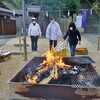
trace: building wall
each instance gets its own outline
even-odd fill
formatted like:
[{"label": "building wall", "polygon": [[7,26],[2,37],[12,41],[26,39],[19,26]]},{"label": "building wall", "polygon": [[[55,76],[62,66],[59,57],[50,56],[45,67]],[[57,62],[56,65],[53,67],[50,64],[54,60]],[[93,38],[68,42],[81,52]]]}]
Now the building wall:
[{"label": "building wall", "polygon": [[0,18],[0,35],[15,35],[16,33],[16,21],[14,20],[2,18]]},{"label": "building wall", "polygon": [[0,36],[2,33],[2,21],[0,17]]},{"label": "building wall", "polygon": [[3,18],[0,18],[0,35],[4,35],[4,25]]},{"label": "building wall", "polygon": [[5,5],[0,1],[0,35],[15,35],[16,33],[16,23],[15,16],[14,16],[12,11]]}]

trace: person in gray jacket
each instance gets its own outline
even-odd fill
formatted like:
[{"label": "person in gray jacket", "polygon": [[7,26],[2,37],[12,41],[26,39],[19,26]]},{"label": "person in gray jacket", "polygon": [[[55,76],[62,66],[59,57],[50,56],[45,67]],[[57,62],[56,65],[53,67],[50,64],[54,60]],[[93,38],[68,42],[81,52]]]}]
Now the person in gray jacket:
[{"label": "person in gray jacket", "polygon": [[56,22],[54,18],[51,18],[50,21],[49,25],[47,27],[46,32],[46,36],[49,40],[49,44],[50,50],[52,46],[53,48],[53,44],[55,48],[57,46],[57,42],[58,38],[62,36],[62,31],[61,33],[60,25]]},{"label": "person in gray jacket", "polygon": [[31,39],[31,43],[32,51],[37,51],[37,48],[38,38],[41,37],[41,30],[39,24],[38,25],[37,20],[34,16],[32,19],[32,23],[29,25],[28,32],[28,37],[29,35]]}]

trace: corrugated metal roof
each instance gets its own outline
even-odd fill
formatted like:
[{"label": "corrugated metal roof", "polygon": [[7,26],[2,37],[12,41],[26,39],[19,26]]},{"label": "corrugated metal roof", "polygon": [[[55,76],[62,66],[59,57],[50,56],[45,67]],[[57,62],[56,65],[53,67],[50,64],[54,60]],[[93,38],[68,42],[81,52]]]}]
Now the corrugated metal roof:
[{"label": "corrugated metal roof", "polygon": [[30,5],[32,6],[28,6],[27,9],[28,12],[38,12],[39,13],[41,9],[41,6],[37,5]]},{"label": "corrugated metal roof", "polygon": [[13,11],[11,10],[0,7],[0,11],[3,12],[12,13],[13,15]]},{"label": "corrugated metal roof", "polygon": [[13,11],[9,9],[6,5],[1,2],[0,3],[0,12],[12,13],[13,15]]}]

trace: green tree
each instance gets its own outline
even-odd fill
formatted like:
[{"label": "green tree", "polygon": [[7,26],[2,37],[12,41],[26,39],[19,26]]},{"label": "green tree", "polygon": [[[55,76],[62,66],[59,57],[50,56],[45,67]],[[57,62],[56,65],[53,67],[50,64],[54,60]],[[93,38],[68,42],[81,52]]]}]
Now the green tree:
[{"label": "green tree", "polygon": [[[28,5],[33,3],[34,2],[42,3],[41,4],[43,10],[47,10],[48,11],[50,16],[54,16],[57,17],[61,15],[65,15],[66,17],[68,9],[71,13],[69,14],[73,15],[71,14],[76,13],[77,9],[78,9],[80,4],[80,0],[25,0],[25,4],[27,4]],[[21,5],[22,3],[21,4],[22,0],[0,0],[3,1],[8,7],[11,6],[9,7],[15,9],[19,9],[23,6]]]},{"label": "green tree", "polygon": [[95,0],[92,2],[88,0],[86,0],[88,4],[89,3],[91,7],[91,10],[95,10],[95,11],[100,18],[100,0]]},{"label": "green tree", "polygon": [[72,17],[73,13],[76,13],[80,6],[80,0],[62,0],[61,6],[62,14],[67,15],[68,9],[70,12],[70,14]]},{"label": "green tree", "polygon": [[[13,9],[21,9],[22,5],[22,0],[1,0],[2,2],[10,8]],[[29,5],[30,4],[31,4],[37,0],[25,0],[25,4]]]},{"label": "green tree", "polygon": [[60,6],[60,2],[59,1],[61,0],[46,0],[42,1],[42,8],[43,10],[47,10],[49,12],[49,16],[53,16],[57,17],[59,13]]},{"label": "green tree", "polygon": [[71,15],[76,12],[79,7],[80,3],[80,0],[42,0],[42,4],[44,9],[47,10],[48,10],[50,15],[57,16],[58,17],[60,15],[65,15],[66,16],[67,15],[67,11],[69,10],[72,12],[70,13]]},{"label": "green tree", "polygon": [[21,7],[21,0],[2,0],[2,2],[10,8],[13,9],[20,9]]}]

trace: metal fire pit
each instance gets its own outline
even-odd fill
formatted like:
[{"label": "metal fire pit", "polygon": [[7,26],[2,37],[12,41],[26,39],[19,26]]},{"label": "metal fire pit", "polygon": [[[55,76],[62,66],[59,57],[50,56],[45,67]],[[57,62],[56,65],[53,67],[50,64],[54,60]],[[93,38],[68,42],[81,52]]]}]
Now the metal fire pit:
[{"label": "metal fire pit", "polygon": [[[91,58],[86,56],[81,56],[83,57],[73,57],[63,58],[64,63],[71,65],[75,65],[79,64],[82,67],[86,68],[86,72],[82,74],[85,78],[86,79],[81,82],[78,80],[78,76],[76,75],[70,75],[71,80],[71,84],[70,82],[65,84],[52,84],[52,82],[48,84],[37,84],[33,85],[26,82],[25,79],[25,75],[30,72],[34,72],[39,64],[46,58],[44,57],[34,57],[27,65],[23,67],[23,69],[16,74],[12,79],[8,81],[10,92],[10,100],[34,100],[34,98],[42,98],[48,100],[81,100],[85,100],[100,99],[100,93],[98,96],[98,92],[100,88],[100,77],[96,72],[91,63],[95,63],[94,62]],[[66,78],[63,79],[66,80]]]}]

